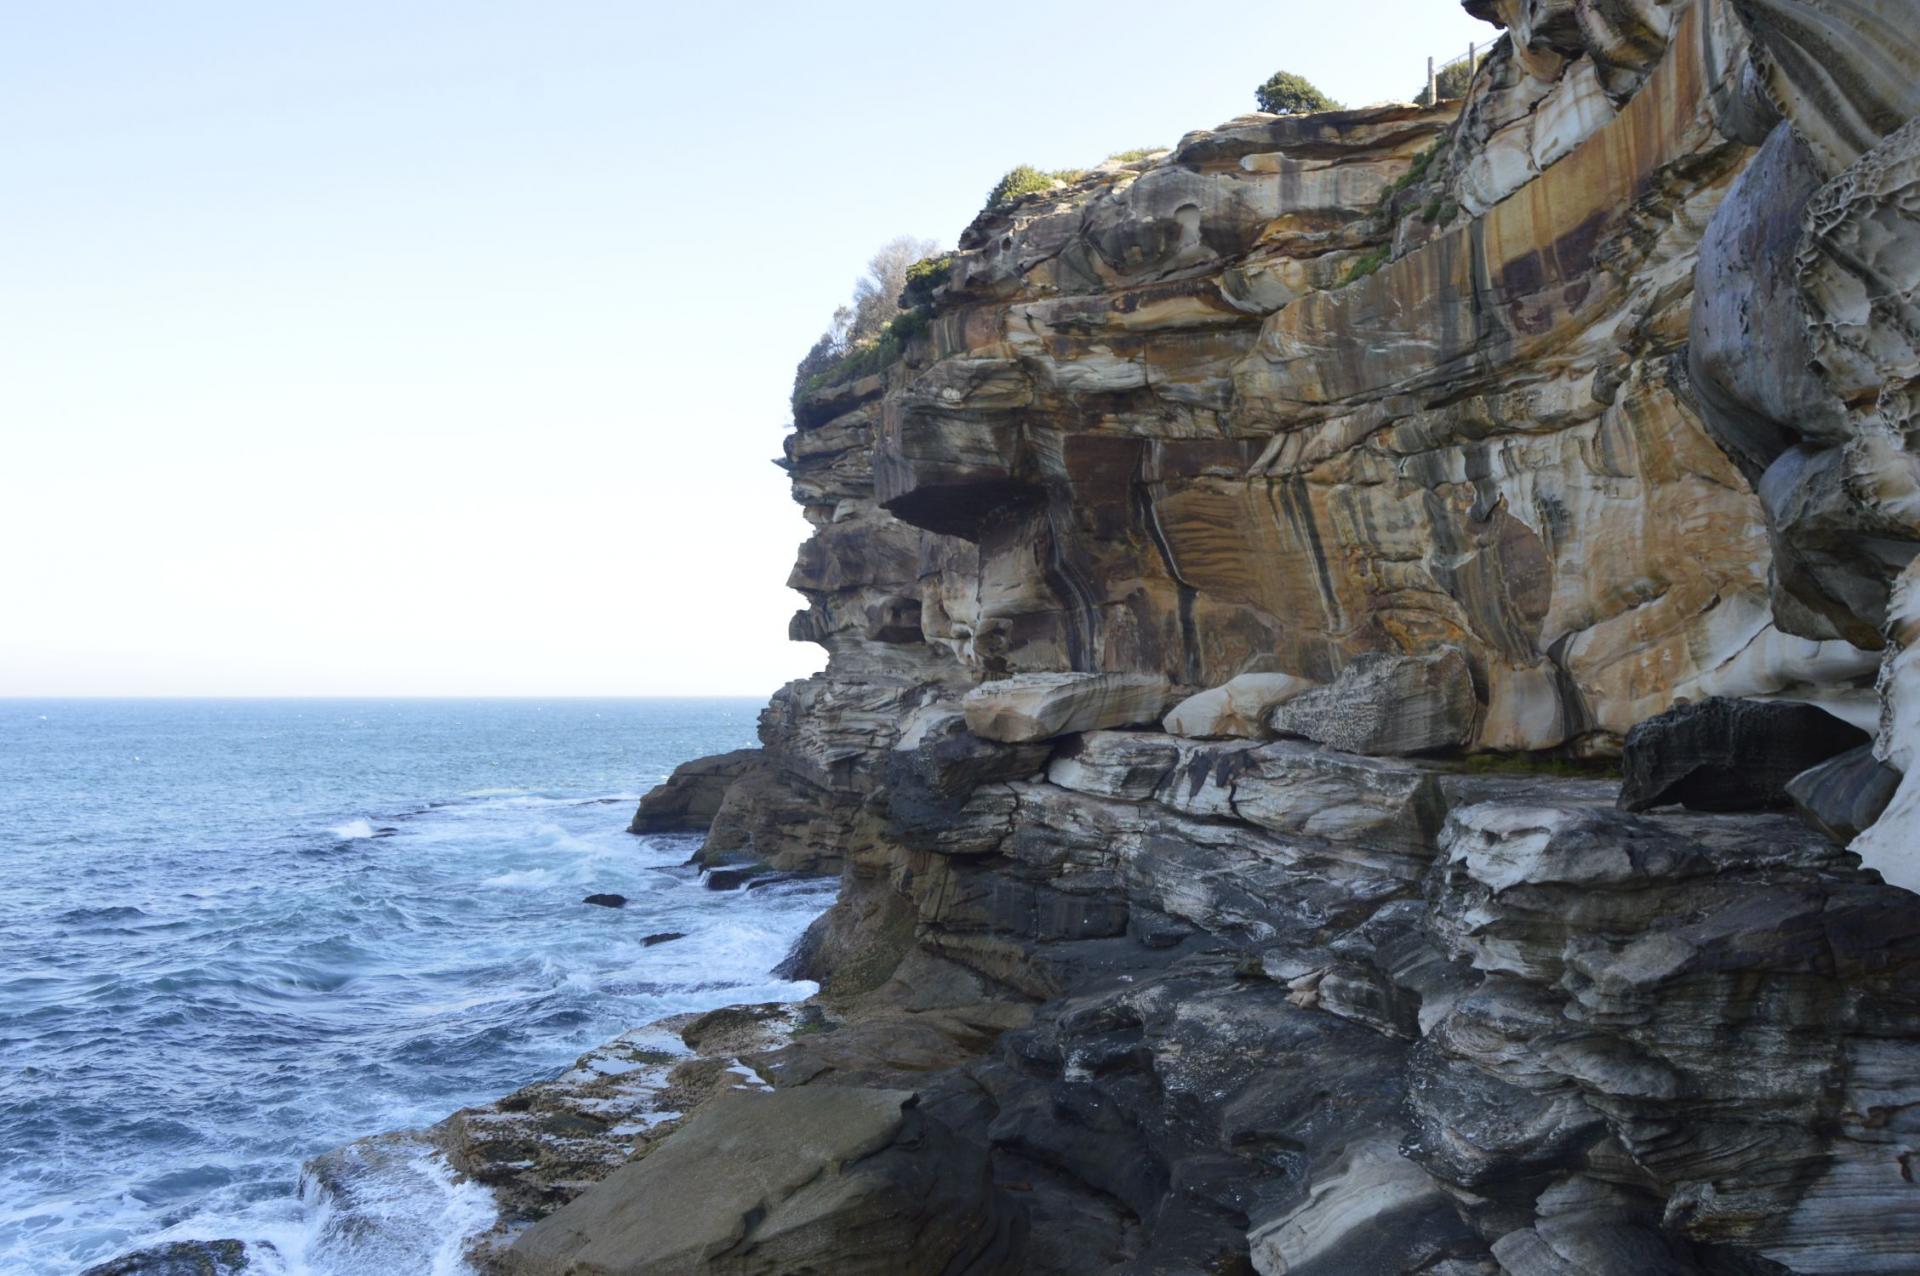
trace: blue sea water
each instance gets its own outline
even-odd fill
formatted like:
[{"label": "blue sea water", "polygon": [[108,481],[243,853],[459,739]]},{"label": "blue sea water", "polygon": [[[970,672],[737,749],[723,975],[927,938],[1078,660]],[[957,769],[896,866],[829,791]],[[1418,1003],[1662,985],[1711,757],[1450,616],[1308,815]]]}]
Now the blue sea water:
[{"label": "blue sea water", "polygon": [[[0,1274],[62,1274],[160,1240],[236,1237],[253,1242],[262,1276],[374,1276],[375,1269],[299,1175],[303,1160],[359,1136],[422,1125],[560,1070],[586,1049],[652,1018],[736,1002],[799,998],[813,989],[768,973],[831,898],[825,882],[711,893],[681,866],[697,839],[627,835],[633,801],[681,760],[751,743],[758,702],[745,700],[473,701],[13,701],[0,701]],[[383,1207],[421,1272],[459,1273],[461,1240],[492,1222],[485,1193],[425,1164]],[[582,896],[602,890],[631,898],[623,911],[583,905]],[[686,939],[645,948],[642,937],[666,929]]]}]

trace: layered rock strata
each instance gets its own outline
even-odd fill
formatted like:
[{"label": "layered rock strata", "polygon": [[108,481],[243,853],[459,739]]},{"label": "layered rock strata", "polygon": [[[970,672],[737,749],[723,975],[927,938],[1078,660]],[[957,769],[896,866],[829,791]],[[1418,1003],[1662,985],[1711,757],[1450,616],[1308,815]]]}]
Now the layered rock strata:
[{"label": "layered rock strata", "polygon": [[[1507,32],[1462,102],[1240,120],[976,219],[902,362],[800,400],[785,460],[813,531],[789,582],[808,599],[791,632],[828,650],[825,672],[781,691],[761,720],[764,749],[714,806],[716,848],[844,872],[842,896],[793,960],[824,985],[810,1024],[739,1058],[775,1098],[717,1093],[605,1179],[570,1178],[565,1201],[501,1260],[520,1273],[660,1271],[667,1235],[676,1270],[1110,1273],[1710,1274],[1920,1272],[1920,896],[1920,621],[1920,471],[1914,458],[1920,24],[1895,0],[1470,0]],[[1764,775],[1758,813],[1687,812],[1674,788],[1621,790],[1609,760],[1654,774],[1643,723],[1677,709],[1673,722],[1761,724],[1754,740],[1691,738],[1689,758]],[[781,1171],[686,1200],[702,1155],[752,1162],[750,1127]]]}]

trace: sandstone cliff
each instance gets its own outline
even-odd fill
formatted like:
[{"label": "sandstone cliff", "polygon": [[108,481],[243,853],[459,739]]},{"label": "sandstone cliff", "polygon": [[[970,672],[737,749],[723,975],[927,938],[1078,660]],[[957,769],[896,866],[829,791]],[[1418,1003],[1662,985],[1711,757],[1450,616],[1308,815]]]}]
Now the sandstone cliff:
[{"label": "sandstone cliff", "polygon": [[[791,634],[828,650],[826,671],[780,691],[762,718],[763,754],[693,770],[653,803],[658,819],[715,810],[714,851],[751,851],[781,867],[844,866],[843,896],[795,960],[826,985],[806,1030],[737,1055],[775,1094],[717,1097],[647,1155],[538,1223],[507,1255],[513,1271],[911,1272],[1610,1273],[1920,1272],[1920,896],[1920,684],[1920,396],[1920,14],[1905,0],[1467,0],[1507,33],[1462,102],[1244,119],[983,215],[966,231],[921,334],[892,367],[802,396],[785,460],[813,531],[789,582],[809,600]],[[771,1160],[787,1167],[748,1190],[677,1206],[692,1175]],[[1792,792],[1814,818],[1760,809]],[[1627,748],[1629,792],[1607,771]]]}]

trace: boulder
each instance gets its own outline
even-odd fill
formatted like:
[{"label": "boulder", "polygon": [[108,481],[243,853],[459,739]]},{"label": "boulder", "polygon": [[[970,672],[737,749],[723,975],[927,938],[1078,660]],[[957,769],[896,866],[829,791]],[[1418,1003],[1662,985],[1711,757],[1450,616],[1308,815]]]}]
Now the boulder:
[{"label": "boulder", "polygon": [[144,1249],[86,1269],[82,1276],[229,1276],[249,1270],[252,1265],[244,1243],[234,1238],[208,1241],[179,1241]]},{"label": "boulder", "polygon": [[650,947],[687,937],[685,932],[664,931],[647,935],[641,940],[643,947]]},{"label": "boulder", "polygon": [[627,902],[626,897],[612,893],[597,893],[586,896],[582,903],[614,909],[624,908]]},{"label": "boulder", "polygon": [[680,1276],[831,1271],[840,1276],[934,1276],[968,1248],[982,1228],[988,1190],[985,1149],[959,1144],[940,1124],[917,1109],[912,1091],[815,1085],[775,1091],[736,1091],[714,1102],[639,1161],[629,1163],[524,1233],[506,1253],[505,1269],[517,1276],[546,1276],[590,1272],[600,1276]]},{"label": "boulder", "polygon": [[1725,812],[1782,808],[1792,804],[1786,785],[1807,769],[1871,741],[1867,733],[1814,706],[1791,702],[1742,700],[1718,697],[1675,707],[1634,727],[1627,737],[1623,759],[1624,781],[1617,805],[1632,812],[1675,803],[1696,810]]},{"label": "boulder", "polygon": [[718,891],[734,890],[747,886],[752,880],[774,871],[764,864],[758,863],[736,863],[731,865],[713,868],[705,872],[703,878],[706,889]]},{"label": "boulder", "polygon": [[1874,824],[1890,803],[1902,779],[1901,773],[1877,759],[1871,745],[1862,745],[1800,773],[1787,783],[1786,792],[1805,820],[1843,845]]},{"label": "boulder", "polygon": [[1266,720],[1275,708],[1315,686],[1312,681],[1286,673],[1247,673],[1181,701],[1165,718],[1162,725],[1168,733],[1198,738],[1263,738],[1270,734]]},{"label": "boulder", "polygon": [[1393,1137],[1378,1136],[1353,1143],[1324,1174],[1317,1175],[1305,1202],[1279,1218],[1255,1224],[1249,1235],[1253,1268],[1263,1276],[1349,1276],[1354,1273],[1427,1271],[1448,1260],[1484,1257],[1484,1246],[1461,1218],[1452,1197],[1430,1175],[1400,1155]]},{"label": "boulder", "polygon": [[1268,722],[1278,735],[1303,737],[1354,754],[1401,756],[1463,747],[1471,740],[1477,706],[1471,673],[1464,655],[1456,648],[1442,648],[1421,656],[1374,653],[1355,658],[1330,685],[1300,693],[1274,710]]},{"label": "boulder", "polygon": [[1164,713],[1173,688],[1162,675],[1106,673],[1036,673],[1016,675],[977,687],[964,698],[962,707],[968,729],[981,738],[1008,743],[1039,741],[1073,733],[1156,722]]},{"label": "boulder", "polygon": [[756,747],[693,759],[677,766],[669,778],[644,795],[628,830],[634,834],[707,831],[734,781],[763,765],[763,752]]}]

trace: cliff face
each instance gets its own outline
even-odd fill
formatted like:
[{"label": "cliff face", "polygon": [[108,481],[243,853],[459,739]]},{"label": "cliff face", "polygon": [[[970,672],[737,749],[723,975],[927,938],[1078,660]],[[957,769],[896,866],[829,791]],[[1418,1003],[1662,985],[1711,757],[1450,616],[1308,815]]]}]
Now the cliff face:
[{"label": "cliff face", "polygon": [[[1508,33],[1462,103],[1244,119],[980,217],[965,233],[925,335],[887,371],[801,400],[786,462],[814,531],[789,582],[809,599],[792,632],[831,653],[826,672],[782,690],[762,718],[763,755],[728,762],[711,851],[751,850],[781,867],[844,864],[844,892],[799,959],[824,985],[818,1031],[740,1057],[776,1088],[753,1126],[777,1156],[803,1156],[813,1115],[784,1125],[777,1096],[798,1086],[853,1086],[890,1113],[875,1146],[733,1218],[697,1270],[883,1272],[1639,1273],[1920,1272],[1920,896],[1920,650],[1920,397],[1920,22],[1907,0],[1469,0]],[[540,1223],[515,1250],[521,1270],[669,1270],[604,1238],[664,1200],[648,1160]],[[1872,744],[1811,769],[1851,740],[1774,707],[1711,700],[1808,702],[1873,733]],[[924,1240],[875,1249],[845,1243],[878,1219],[929,1218]],[[1778,812],[1704,813],[1665,805],[1765,806],[1787,780],[1821,825]],[[738,1115],[695,1117],[669,1140],[721,1140]],[[1603,771],[1626,748],[1629,794]]]}]

